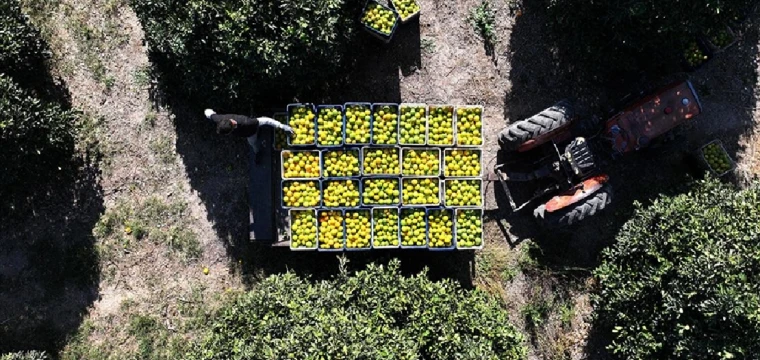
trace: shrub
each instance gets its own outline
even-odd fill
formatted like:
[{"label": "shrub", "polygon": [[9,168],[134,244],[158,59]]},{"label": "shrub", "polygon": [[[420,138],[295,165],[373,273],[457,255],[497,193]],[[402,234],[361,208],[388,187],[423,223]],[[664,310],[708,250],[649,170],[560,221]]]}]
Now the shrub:
[{"label": "shrub", "polygon": [[0,360],[48,360],[49,356],[45,352],[37,351],[27,351],[25,352],[9,353],[0,356]]},{"label": "shrub", "polygon": [[712,179],[701,183],[690,193],[672,197],[662,197],[646,208],[639,207],[634,217],[624,225],[614,246],[604,251],[602,264],[595,271],[601,290],[595,299],[596,313],[599,321],[612,332],[611,350],[622,359],[683,359],[756,358],[760,352],[760,230],[760,183],[746,190],[737,190]]},{"label": "shrub", "polygon": [[606,69],[613,75],[621,70],[640,69],[648,70],[668,64],[672,65],[679,60],[688,42],[695,39],[696,35],[721,26],[725,26],[728,22],[744,14],[754,0],[708,0],[678,1],[643,0],[576,1],[571,0],[549,0],[549,12],[552,19],[552,25],[563,48],[570,49],[584,61],[590,61],[589,69]]},{"label": "shrub", "polygon": [[22,13],[17,0],[5,0],[0,3],[0,73],[4,73],[18,83],[27,82],[31,79],[39,77],[38,71],[45,68],[45,61],[49,56],[49,51],[45,43],[41,40],[39,32],[29,23],[27,18]]},{"label": "shrub", "polygon": [[418,359],[422,358],[433,359],[453,358],[462,359],[513,359],[524,358],[526,354],[522,337],[509,322],[507,312],[493,300],[480,291],[465,291],[451,281],[431,282],[424,273],[411,277],[400,276],[398,261],[394,260],[387,267],[371,265],[365,270],[350,276],[342,270],[341,275],[333,280],[311,283],[291,273],[269,277],[252,291],[242,295],[221,309],[207,337],[190,358],[199,359]]},{"label": "shrub", "polygon": [[73,153],[77,126],[77,116],[75,112],[67,110],[56,104],[44,102],[21,89],[7,76],[0,74],[0,140],[0,171],[3,175],[0,179],[0,193],[8,192],[12,194],[15,190],[30,190],[46,180],[52,180],[60,176],[62,167],[70,160]]},{"label": "shrub", "polygon": [[165,69],[164,73],[172,87],[200,98],[228,103],[236,99],[250,99],[256,96],[285,92],[289,95],[317,86],[323,81],[342,71],[357,26],[355,20],[359,15],[359,2],[344,0],[285,0],[281,1],[259,0],[132,0],[132,5],[141,21],[153,56]]}]

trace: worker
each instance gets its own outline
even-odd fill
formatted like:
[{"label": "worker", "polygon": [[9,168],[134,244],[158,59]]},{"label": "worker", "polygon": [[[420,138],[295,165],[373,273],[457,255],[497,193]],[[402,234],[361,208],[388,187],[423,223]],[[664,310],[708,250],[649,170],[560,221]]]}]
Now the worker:
[{"label": "worker", "polygon": [[255,161],[259,163],[259,150],[257,134],[259,126],[270,126],[293,134],[294,132],[290,126],[283,124],[271,118],[265,117],[251,118],[243,115],[227,114],[217,114],[213,109],[205,109],[205,116],[216,124],[217,133],[224,135],[230,134],[237,137],[245,137],[252,148],[256,156]]}]

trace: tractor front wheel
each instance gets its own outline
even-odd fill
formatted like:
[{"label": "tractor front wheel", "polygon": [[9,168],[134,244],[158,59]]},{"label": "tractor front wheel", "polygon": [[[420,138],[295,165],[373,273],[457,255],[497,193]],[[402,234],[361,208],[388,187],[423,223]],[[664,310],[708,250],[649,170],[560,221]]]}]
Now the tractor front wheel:
[{"label": "tractor front wheel", "polygon": [[500,147],[506,152],[518,150],[525,145],[530,144],[531,148],[542,144],[548,141],[561,129],[565,128],[574,119],[574,111],[571,104],[568,100],[562,100],[556,104],[527,119],[522,120],[510,125],[499,134],[498,140]]},{"label": "tractor front wheel", "polygon": [[568,227],[575,224],[602,211],[611,203],[613,196],[612,186],[609,183],[604,185],[591,195],[567,208],[552,212],[546,211],[546,204],[540,205],[534,212],[534,216],[538,221],[550,228]]}]

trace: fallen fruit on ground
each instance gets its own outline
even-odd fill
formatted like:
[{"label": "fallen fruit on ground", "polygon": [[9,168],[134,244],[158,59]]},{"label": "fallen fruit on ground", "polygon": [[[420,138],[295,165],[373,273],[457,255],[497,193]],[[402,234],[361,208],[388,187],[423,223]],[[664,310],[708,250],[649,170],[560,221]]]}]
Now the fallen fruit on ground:
[{"label": "fallen fruit on ground", "polygon": [[373,221],[373,233],[374,241],[373,246],[378,247],[399,246],[399,226],[398,209],[394,208],[378,208],[372,209]]},{"label": "fallen fruit on ground", "polygon": [[426,128],[427,116],[425,106],[416,106],[402,105],[400,109],[401,113],[400,117],[399,144],[416,145],[425,144],[426,138]]},{"label": "fallen fruit on ground", "polygon": [[470,179],[467,180],[464,179],[460,180],[446,180],[445,189],[445,206],[480,206],[482,202],[481,189],[482,184],[480,180]]},{"label": "fallen fruit on ground", "polygon": [[343,116],[340,107],[323,107],[318,110],[317,125],[317,132],[318,144],[324,146],[337,146],[342,144],[343,136]]},{"label": "fallen fruit on ground", "polygon": [[401,242],[402,246],[426,246],[426,234],[425,211],[424,209],[401,209]]},{"label": "fallen fruit on ground", "polygon": [[455,149],[445,152],[444,171],[444,175],[448,177],[475,177],[480,175],[481,167],[481,150],[471,150]]},{"label": "fallen fruit on ground", "polygon": [[464,107],[457,109],[457,144],[475,146],[482,145],[482,130],[481,107]]},{"label": "fallen fruit on ground", "polygon": [[346,134],[345,143],[348,144],[366,144],[370,143],[371,115],[371,110],[369,105],[348,105],[345,110],[346,123],[345,136]]},{"label": "fallen fruit on ground", "polygon": [[320,178],[320,166],[319,153],[315,151],[286,151],[282,153],[283,165],[283,178]]},{"label": "fallen fruit on ground", "polygon": [[325,177],[352,177],[360,175],[359,158],[359,150],[328,150],[323,153],[323,172]]},{"label": "fallen fruit on ground", "polygon": [[412,0],[391,0],[395,8],[402,20],[405,20],[416,13],[420,11],[420,7],[417,2],[418,1]]},{"label": "fallen fruit on ground", "polygon": [[711,143],[704,147],[702,151],[705,160],[714,171],[715,173],[720,174],[724,173],[732,168],[732,161],[728,155],[718,143]]},{"label": "fallen fruit on ground", "polygon": [[365,12],[362,17],[362,23],[375,30],[385,35],[390,35],[397,20],[395,13],[390,9],[375,2],[370,2],[367,7]]},{"label": "fallen fruit on ground", "polygon": [[402,203],[406,205],[436,205],[440,203],[439,195],[440,193],[439,188],[440,184],[438,178],[408,178],[403,179],[402,188]]},{"label": "fallen fruit on ground", "polygon": [[482,210],[476,209],[462,209],[457,210],[456,221],[456,231],[457,247],[462,248],[479,247],[482,243]]},{"label": "fallen fruit on ground", "polygon": [[372,143],[384,145],[394,144],[398,144],[398,106],[393,105],[374,106],[372,134]]},{"label": "fallen fruit on ground", "polygon": [[320,195],[319,183],[316,181],[301,181],[296,180],[292,181],[285,181],[283,188],[283,202],[286,207],[313,207],[318,206],[321,200]]},{"label": "fallen fruit on ground", "polygon": [[431,176],[438,176],[440,172],[440,154],[438,150],[414,149],[404,149],[402,152],[402,171],[403,175],[413,175],[422,176],[426,175]]},{"label": "fallen fruit on ground", "polygon": [[433,210],[428,212],[429,236],[429,247],[442,248],[451,247],[453,244],[453,222],[454,218],[453,214],[453,210],[447,209],[441,209],[439,210]]},{"label": "fallen fruit on ground", "polygon": [[292,107],[289,112],[288,124],[293,128],[295,135],[291,137],[291,144],[298,145],[311,145],[315,143],[315,115],[313,109],[309,106],[299,106],[295,107]]},{"label": "fallen fruit on ground", "polygon": [[399,204],[400,200],[400,196],[398,179],[389,179],[381,178],[379,179],[364,179],[363,182],[363,195],[362,193],[363,204],[368,205],[388,205]]},{"label": "fallen fruit on ground", "polygon": [[328,211],[319,211],[319,249],[343,249],[344,231],[343,214],[339,211]]},{"label": "fallen fruit on ground", "polygon": [[[277,150],[287,149],[288,147],[287,142],[288,136],[285,131],[275,128],[274,131],[275,137],[273,145],[274,149]],[[278,113],[274,114],[273,118],[280,123],[285,124],[287,123],[287,113]]]},{"label": "fallen fruit on ground", "polygon": [[317,234],[316,218],[313,210],[294,210],[290,212],[291,248],[316,248],[317,244],[316,240]]},{"label": "fallen fruit on ground", "polygon": [[363,166],[363,173],[366,175],[400,175],[400,165],[399,148],[378,148],[370,149],[368,148],[363,150],[364,151],[362,160]]},{"label": "fallen fruit on ground", "polygon": [[358,180],[328,180],[323,182],[323,202],[325,207],[355,207],[359,205],[359,184]]},{"label": "fallen fruit on ground", "polygon": [[371,232],[371,227],[370,210],[353,210],[345,212],[346,236],[346,248],[370,248]]},{"label": "fallen fruit on ground", "polygon": [[453,125],[454,119],[454,106],[431,106],[429,110],[428,129],[428,145],[453,145],[454,141]]}]

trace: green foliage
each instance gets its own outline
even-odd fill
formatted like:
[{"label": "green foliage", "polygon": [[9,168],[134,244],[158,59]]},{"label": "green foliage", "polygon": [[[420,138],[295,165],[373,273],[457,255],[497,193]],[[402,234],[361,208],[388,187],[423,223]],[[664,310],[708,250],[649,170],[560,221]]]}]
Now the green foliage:
[{"label": "green foliage", "polygon": [[483,0],[480,5],[474,8],[471,13],[469,19],[476,31],[483,39],[487,49],[492,49],[496,41],[495,24],[495,14],[488,0]]},{"label": "green foliage", "polygon": [[250,99],[256,96],[283,93],[290,95],[318,86],[324,81],[342,72],[357,28],[356,19],[360,3],[346,0],[286,0],[280,1],[258,0],[191,0],[187,1],[169,0],[132,0],[132,5],[142,23],[152,54],[176,88],[197,96],[227,103],[239,98]]},{"label": "green foliage", "polygon": [[61,167],[70,160],[73,153],[77,127],[77,115],[73,111],[69,111],[56,104],[42,101],[23,90],[8,77],[0,73],[0,140],[0,171],[3,175],[0,179],[0,194],[6,191],[10,193],[45,179],[51,179],[61,176]]},{"label": "green foliage", "polygon": [[11,353],[0,356],[0,360],[47,360],[51,358],[44,352],[36,351],[27,351],[25,352]]},{"label": "green foliage", "polygon": [[327,281],[311,283],[291,273],[269,277],[252,291],[242,295],[222,308],[204,341],[188,358],[193,359],[414,359],[424,358],[433,359],[453,358],[462,359],[518,359],[527,356],[522,337],[509,322],[507,313],[496,301],[479,291],[465,291],[452,281],[431,282],[424,273],[411,277],[400,276],[398,261],[394,260],[387,267],[371,265],[365,270],[350,276],[343,270],[337,278]]},{"label": "green foliage", "polygon": [[581,56],[577,61],[589,62],[589,69],[604,69],[613,74],[621,70],[640,69],[651,70],[656,66],[677,64],[688,42],[694,40],[697,35],[722,26],[744,14],[754,0],[703,0],[681,1],[641,0],[617,0],[599,1],[549,0],[549,12],[553,27],[562,48],[572,49],[573,55]]},{"label": "green foliage", "polygon": [[595,272],[601,288],[595,299],[596,315],[602,324],[612,330],[611,350],[622,359],[686,359],[755,358],[760,350],[760,273],[760,183],[745,190],[738,190],[714,180],[702,182],[688,194],[660,198],[647,208],[639,207],[634,217],[624,225],[614,246],[604,251],[603,262]]},{"label": "green foliage", "polygon": [[49,57],[49,51],[45,43],[41,40],[39,32],[29,23],[27,18],[22,13],[17,0],[5,0],[0,3],[0,72],[10,77],[16,82],[21,84],[39,76],[36,72],[43,68],[45,60]]}]

